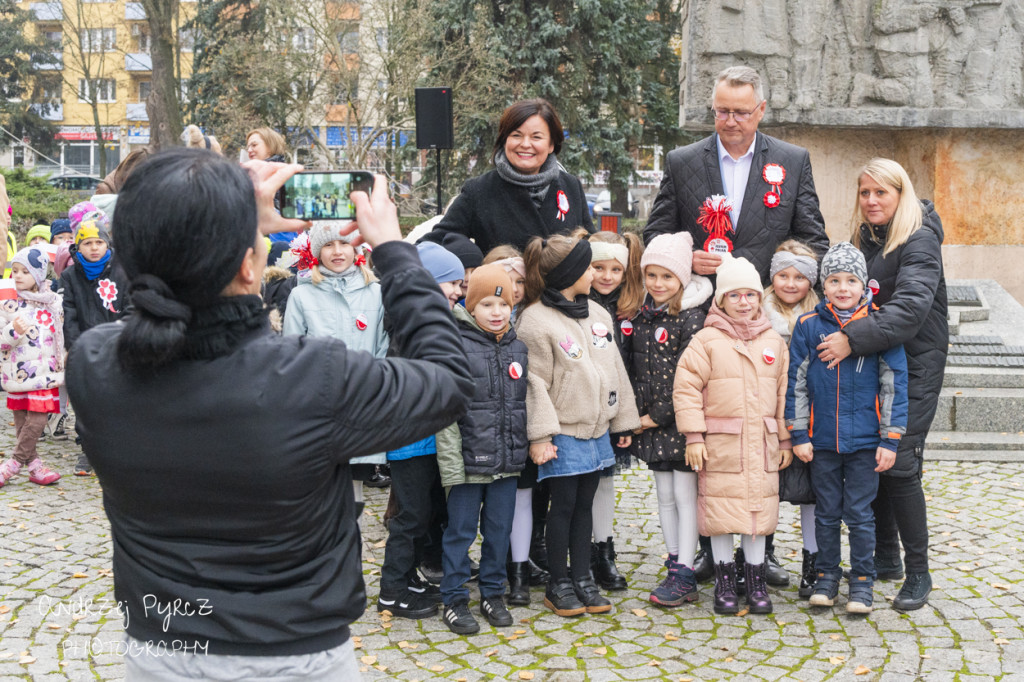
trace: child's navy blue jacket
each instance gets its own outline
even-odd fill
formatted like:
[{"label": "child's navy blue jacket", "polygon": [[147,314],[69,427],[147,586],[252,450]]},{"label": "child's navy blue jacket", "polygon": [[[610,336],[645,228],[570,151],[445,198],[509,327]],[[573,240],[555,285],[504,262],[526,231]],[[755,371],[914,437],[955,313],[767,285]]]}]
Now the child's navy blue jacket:
[{"label": "child's navy blue jacket", "polygon": [[[847,453],[876,448],[880,445],[894,452],[907,426],[908,380],[907,362],[902,345],[867,356],[849,356],[831,370],[818,357],[817,347],[823,339],[843,326],[827,300],[823,300],[814,310],[801,316],[795,326],[790,348],[789,382],[786,401],[785,419],[794,445],[809,443],[816,449]],[[855,311],[852,320],[869,315],[871,304],[866,301]]]}]

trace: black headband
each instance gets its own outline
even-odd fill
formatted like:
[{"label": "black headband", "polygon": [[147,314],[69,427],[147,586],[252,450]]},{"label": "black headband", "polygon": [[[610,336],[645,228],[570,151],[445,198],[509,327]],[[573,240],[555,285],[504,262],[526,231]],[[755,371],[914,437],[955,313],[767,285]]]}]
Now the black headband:
[{"label": "black headband", "polygon": [[560,291],[569,288],[583,275],[590,266],[591,260],[591,248],[589,242],[585,240],[579,240],[565,258],[552,269],[544,278],[546,287]]}]

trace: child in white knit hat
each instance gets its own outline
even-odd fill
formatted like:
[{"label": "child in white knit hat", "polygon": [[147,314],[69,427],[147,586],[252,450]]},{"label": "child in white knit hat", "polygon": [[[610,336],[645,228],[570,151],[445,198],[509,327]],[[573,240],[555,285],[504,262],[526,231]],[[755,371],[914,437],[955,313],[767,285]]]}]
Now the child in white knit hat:
[{"label": "child in white knit hat", "polygon": [[784,417],[787,382],[788,350],[785,341],[773,329],[761,306],[763,291],[757,270],[747,259],[727,257],[717,269],[717,290],[703,329],[695,335],[679,361],[673,393],[676,426],[686,437],[686,461],[698,474],[697,520],[700,533],[710,537],[716,576],[714,612],[734,615],[740,608],[736,587],[737,567],[733,558],[733,534],[740,534],[745,560],[746,603],[751,613],[771,613],[773,608],[766,584],[765,536],[774,532],[778,521],[778,470],[788,466],[792,458]]}]

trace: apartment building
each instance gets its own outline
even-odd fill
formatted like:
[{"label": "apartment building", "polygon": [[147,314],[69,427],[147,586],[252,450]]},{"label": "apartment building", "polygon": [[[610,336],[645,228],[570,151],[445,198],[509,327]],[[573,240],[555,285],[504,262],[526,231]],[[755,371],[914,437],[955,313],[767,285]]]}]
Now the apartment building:
[{"label": "apartment building", "polygon": [[[64,170],[95,175],[99,172],[99,153],[107,154],[107,169],[112,169],[133,147],[149,143],[149,127],[145,101],[150,92],[152,66],[150,54],[151,41],[145,11],[141,3],[122,0],[54,0],[47,2],[22,2],[21,7],[31,13],[32,28],[49,41],[52,52],[39,58],[36,77],[29,94],[33,107],[41,117],[55,124],[59,152],[48,158],[42,158],[25,145],[14,145],[0,154],[0,166],[22,165],[40,167],[57,172]],[[185,83],[192,68],[192,40],[187,30],[179,28],[178,70]],[[179,23],[183,26],[195,10],[195,0],[182,0]],[[95,121],[97,115],[102,129],[102,140],[97,140]]]}]

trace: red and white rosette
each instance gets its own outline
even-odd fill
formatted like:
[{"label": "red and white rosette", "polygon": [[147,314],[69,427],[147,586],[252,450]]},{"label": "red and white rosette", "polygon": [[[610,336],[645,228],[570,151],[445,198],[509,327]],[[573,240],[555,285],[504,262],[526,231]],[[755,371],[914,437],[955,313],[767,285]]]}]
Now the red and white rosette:
[{"label": "red and white rosette", "polygon": [[868,281],[868,289],[872,292],[872,296],[876,296],[879,294],[880,288],[878,281],[873,278]]},{"label": "red and white rosette", "polygon": [[762,179],[774,188],[765,193],[763,200],[766,207],[770,208],[774,208],[780,205],[781,201],[781,185],[784,181],[786,176],[785,168],[781,165],[776,163],[768,163],[763,167],[762,174]]},{"label": "red and white rosette", "polygon": [[517,362],[512,362],[509,367],[508,372],[510,376],[513,380],[519,380],[522,376],[522,365]]},{"label": "red and white rosette", "polygon": [[733,244],[726,235],[734,231],[732,226],[730,213],[734,209],[730,200],[726,195],[714,195],[705,199],[700,208],[697,224],[703,227],[709,236],[704,245],[704,250],[709,253],[723,253],[732,252]]},{"label": "red and white rosette", "polygon": [[620,330],[624,336],[630,336],[633,332],[634,326],[630,320],[623,320],[620,325]]},{"label": "red and white rosette", "polygon": [[355,319],[355,323],[358,330],[365,331],[368,327],[368,323],[367,318],[364,314],[360,313]]},{"label": "red and white rosette", "polygon": [[773,365],[776,359],[776,355],[773,349],[769,347],[765,347],[762,352],[762,356],[765,363],[769,365]]},{"label": "red and white rosette", "polygon": [[655,339],[659,344],[663,344],[667,342],[669,336],[666,328],[662,327],[658,327],[655,331]]},{"label": "red and white rosette", "polygon": [[104,307],[112,312],[117,313],[113,306],[113,302],[117,299],[118,292],[116,283],[108,279],[99,280],[96,292],[104,303]]},{"label": "red and white rosette", "polygon": [[563,190],[558,190],[556,197],[557,211],[556,218],[563,221],[565,220],[565,216],[568,212],[570,207],[567,195]]}]

